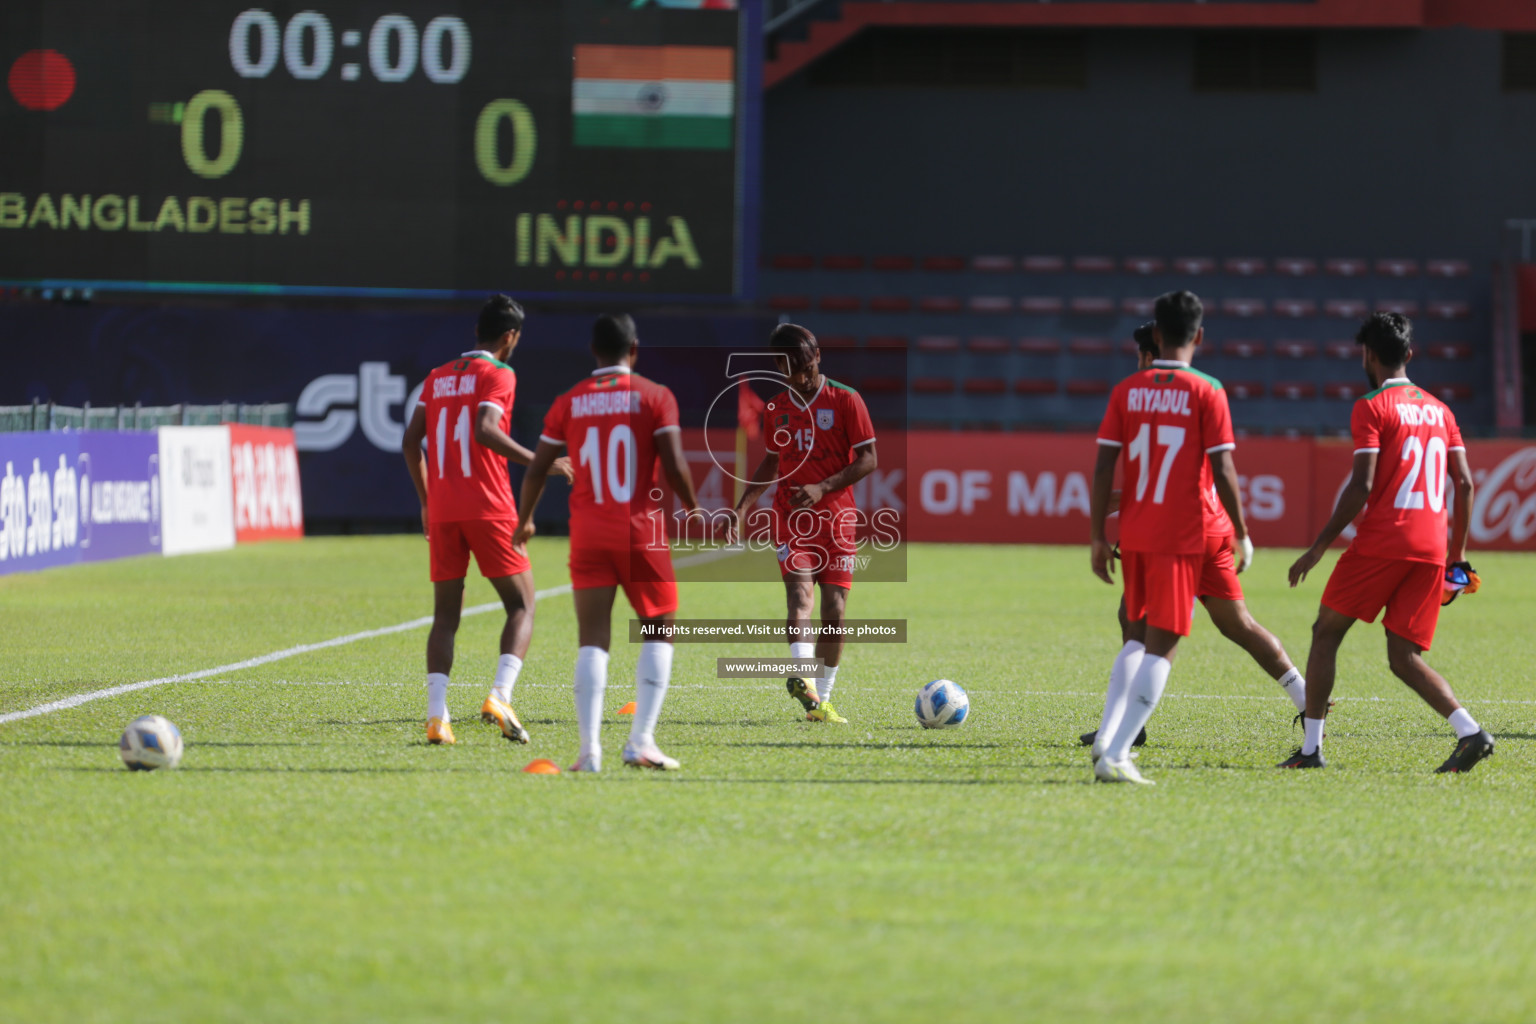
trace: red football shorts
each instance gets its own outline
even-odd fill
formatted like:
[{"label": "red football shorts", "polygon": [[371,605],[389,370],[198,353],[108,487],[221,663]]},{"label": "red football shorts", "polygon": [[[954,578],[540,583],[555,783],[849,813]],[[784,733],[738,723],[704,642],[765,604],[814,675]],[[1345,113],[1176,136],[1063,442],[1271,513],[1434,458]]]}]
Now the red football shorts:
[{"label": "red football shorts", "polygon": [[1351,547],[1340,558],[1331,574],[1322,598],[1322,605],[1343,614],[1370,624],[1385,607],[1384,627],[1426,651],[1430,648],[1437,625],[1443,586],[1444,566],[1435,563],[1361,556]]},{"label": "red football shorts", "polygon": [[1232,547],[1233,535],[1206,536],[1206,547],[1196,593],[1201,599],[1212,598],[1231,601],[1243,601],[1243,592],[1237,575],[1234,555]]},{"label": "red football shorts", "polygon": [[808,576],[816,583],[851,590],[856,550],[851,528],[845,530],[837,529],[828,524],[809,536],[801,536],[785,531],[776,549],[782,576],[794,574]]},{"label": "red football shorts", "polygon": [[1121,556],[1127,617],[1133,622],[1145,617],[1148,625],[1183,636],[1190,635],[1193,607],[1206,558],[1204,554],[1176,554],[1123,551]]},{"label": "red football shorts", "polygon": [[512,541],[517,525],[516,519],[429,522],[430,575],[433,583],[466,577],[471,552],[482,575],[488,580],[528,572],[531,566],[525,555],[514,550]]},{"label": "red football shorts", "polygon": [[677,588],[669,549],[639,545],[623,550],[573,546],[570,551],[569,566],[573,590],[580,590],[614,586],[621,587],[635,612],[641,619],[654,618],[676,611],[678,607]]}]

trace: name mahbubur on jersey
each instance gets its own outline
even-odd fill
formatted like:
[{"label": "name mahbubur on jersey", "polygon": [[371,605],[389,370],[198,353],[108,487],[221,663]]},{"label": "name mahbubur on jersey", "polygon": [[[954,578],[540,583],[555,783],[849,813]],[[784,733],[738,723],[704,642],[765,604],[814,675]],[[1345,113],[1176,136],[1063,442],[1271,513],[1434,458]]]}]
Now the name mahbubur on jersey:
[{"label": "name mahbubur on jersey", "polygon": [[623,414],[635,414],[641,411],[642,393],[637,390],[612,390],[586,393],[573,396],[571,402],[571,416],[578,417]]}]

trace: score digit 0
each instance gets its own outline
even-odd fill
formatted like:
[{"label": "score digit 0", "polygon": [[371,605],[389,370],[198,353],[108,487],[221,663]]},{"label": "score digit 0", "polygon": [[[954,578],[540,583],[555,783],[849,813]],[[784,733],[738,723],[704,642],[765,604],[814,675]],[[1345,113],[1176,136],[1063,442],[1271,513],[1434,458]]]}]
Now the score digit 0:
[{"label": "score digit 0", "polygon": [[[189,169],[200,177],[211,179],[223,177],[235,167],[243,148],[243,118],[237,101],[228,93],[222,90],[205,90],[195,95],[187,104],[183,113],[181,142],[184,159]],[[220,115],[220,145],[216,156],[210,159],[207,154],[204,137],[204,115],[211,110]]]},{"label": "score digit 0", "polygon": [[[525,178],[531,169],[537,148],[537,134],[534,119],[525,104],[515,99],[497,99],[488,103],[477,118],[474,140],[475,159],[482,176],[493,185],[506,186],[516,184]],[[498,140],[500,122],[504,118],[509,121],[512,131],[512,153],[510,163],[503,164],[500,158]]]}]

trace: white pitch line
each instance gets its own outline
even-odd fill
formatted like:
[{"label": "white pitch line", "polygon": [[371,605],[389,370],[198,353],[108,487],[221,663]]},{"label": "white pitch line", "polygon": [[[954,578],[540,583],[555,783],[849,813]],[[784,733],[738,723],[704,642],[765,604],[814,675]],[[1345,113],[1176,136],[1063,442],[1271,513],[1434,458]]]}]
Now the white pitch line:
[{"label": "white pitch line", "polygon": [[[98,700],[169,684],[198,680],[225,673],[264,665],[320,650],[432,625],[432,615],[389,626],[345,635],[314,643],[295,646],[238,662],[188,673],[131,683],[75,695],[19,711],[0,714],[0,725],[72,708]],[[717,549],[673,560],[675,566],[685,566],[713,561],[741,553],[727,549]],[[572,586],[568,583],[534,593],[536,603],[546,598],[571,593]],[[503,608],[499,601],[463,608],[462,616],[482,614]]]}]

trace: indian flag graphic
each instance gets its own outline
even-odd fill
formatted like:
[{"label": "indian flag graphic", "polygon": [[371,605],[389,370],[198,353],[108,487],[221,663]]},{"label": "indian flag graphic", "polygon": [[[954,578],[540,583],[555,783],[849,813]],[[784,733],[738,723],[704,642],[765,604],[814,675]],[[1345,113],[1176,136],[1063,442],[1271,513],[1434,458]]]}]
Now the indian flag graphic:
[{"label": "indian flag graphic", "polygon": [[734,51],[731,47],[577,45],[574,49],[574,82],[573,89],[574,141],[577,146],[712,149],[730,149],[733,144],[734,81]]}]

